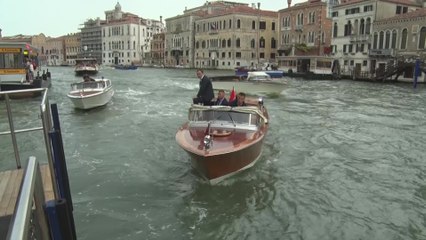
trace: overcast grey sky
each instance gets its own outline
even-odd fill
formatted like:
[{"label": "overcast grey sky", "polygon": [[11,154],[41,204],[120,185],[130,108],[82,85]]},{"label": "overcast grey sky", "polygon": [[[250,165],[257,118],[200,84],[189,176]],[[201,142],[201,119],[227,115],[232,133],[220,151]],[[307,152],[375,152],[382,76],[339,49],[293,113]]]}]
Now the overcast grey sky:
[{"label": "overcast grey sky", "polygon": [[[3,36],[9,36],[19,34],[31,35],[36,34],[43,33],[48,36],[56,37],[71,33],[78,32],[80,26],[86,19],[99,17],[105,19],[104,11],[113,10],[118,1],[99,0],[39,0],[35,1],[29,0],[0,0],[0,26]],[[185,7],[192,8],[205,4],[206,0],[121,0],[119,2],[122,7],[122,11],[132,13],[144,18],[159,19],[161,15],[164,19],[178,15],[183,13]],[[248,4],[260,2],[262,10],[271,10],[276,11],[286,8],[287,4],[287,0],[259,0],[253,1],[238,0],[234,1]],[[293,0],[293,4],[303,0]]]}]

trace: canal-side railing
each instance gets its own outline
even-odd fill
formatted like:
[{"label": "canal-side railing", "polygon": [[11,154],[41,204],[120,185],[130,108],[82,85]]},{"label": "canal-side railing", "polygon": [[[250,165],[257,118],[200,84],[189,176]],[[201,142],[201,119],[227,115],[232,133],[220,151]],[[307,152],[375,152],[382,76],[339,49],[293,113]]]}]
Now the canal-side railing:
[{"label": "canal-side railing", "polygon": [[[28,163],[22,183],[21,188],[16,204],[15,212],[12,218],[7,237],[7,240],[47,239],[50,239],[49,234],[49,230],[46,219],[46,215],[43,209],[43,205],[45,204],[45,200],[40,168],[38,163],[35,157],[29,157]],[[33,212],[33,203],[35,208]]]},{"label": "canal-side railing", "polygon": [[[71,240],[76,240],[76,234],[74,220],[71,194],[60,126],[58,109],[56,104],[49,105],[48,94],[48,89],[43,88],[25,90],[7,91],[0,92],[0,99],[4,98],[9,122],[9,131],[0,132],[0,135],[11,135],[17,168],[20,169],[21,165],[18,146],[16,139],[16,134],[41,130],[43,133],[54,196],[54,200],[45,202],[44,195],[41,199],[39,192],[41,187],[42,194],[44,194],[43,186],[40,179],[40,172],[38,164],[34,157],[30,157],[27,167],[26,175],[21,187],[18,200],[16,203],[12,224],[8,233],[9,239],[27,239],[33,235],[28,236],[28,231],[32,234],[38,233],[35,239]],[[17,94],[26,94],[42,93],[42,97],[40,105],[40,115],[42,126],[38,127],[15,130],[10,101],[10,96]],[[36,210],[36,215],[32,218],[28,216],[32,211],[32,202],[28,201],[34,198],[35,202],[37,208],[43,210],[44,216]],[[47,228],[44,226],[47,221]]]},{"label": "canal-side railing", "polygon": [[[51,173],[54,173],[54,169],[53,158],[51,148],[52,148],[51,143],[49,139],[49,131],[52,127],[52,123],[48,97],[48,88],[36,88],[34,89],[19,90],[9,91],[0,91],[0,98],[4,96],[9,125],[9,131],[0,132],[0,136],[3,135],[11,135],[15,158],[17,168],[20,169],[22,166],[20,158],[16,135],[20,133],[24,133],[36,131],[43,131],[45,145],[49,166]],[[18,94],[25,94],[38,93],[41,92],[42,96],[41,102],[39,107],[42,124],[42,126],[38,127],[29,128],[23,129],[15,129],[14,122],[10,100],[10,96]],[[53,190],[55,199],[59,198],[57,186],[53,184]],[[51,174],[52,182],[53,183],[55,182],[54,174]]]}]

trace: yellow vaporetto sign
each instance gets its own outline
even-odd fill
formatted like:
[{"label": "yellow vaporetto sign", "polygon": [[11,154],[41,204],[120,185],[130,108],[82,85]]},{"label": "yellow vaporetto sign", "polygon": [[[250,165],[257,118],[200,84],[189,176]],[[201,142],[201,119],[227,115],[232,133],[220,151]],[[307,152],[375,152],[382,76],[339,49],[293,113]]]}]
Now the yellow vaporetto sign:
[{"label": "yellow vaporetto sign", "polygon": [[26,72],[26,70],[24,69],[0,69],[0,74],[5,74],[3,75],[10,74],[25,74]]},{"label": "yellow vaporetto sign", "polygon": [[0,48],[0,53],[19,53],[21,52],[21,48]]}]

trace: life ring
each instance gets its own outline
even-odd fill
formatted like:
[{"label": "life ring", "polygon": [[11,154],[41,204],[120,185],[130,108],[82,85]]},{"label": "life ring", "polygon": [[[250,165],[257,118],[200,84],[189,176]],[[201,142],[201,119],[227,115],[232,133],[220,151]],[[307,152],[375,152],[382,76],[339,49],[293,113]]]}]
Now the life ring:
[{"label": "life ring", "polygon": [[223,137],[231,135],[232,132],[231,131],[223,130],[217,131],[219,130],[214,130],[212,133],[213,136],[218,137]]}]

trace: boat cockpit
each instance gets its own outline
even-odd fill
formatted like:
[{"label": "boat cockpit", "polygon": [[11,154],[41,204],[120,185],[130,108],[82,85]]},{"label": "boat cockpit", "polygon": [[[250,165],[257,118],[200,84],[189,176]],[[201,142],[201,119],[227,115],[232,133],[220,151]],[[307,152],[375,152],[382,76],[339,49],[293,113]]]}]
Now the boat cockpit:
[{"label": "boat cockpit", "polygon": [[265,118],[260,115],[258,111],[257,107],[234,107],[234,108],[226,106],[210,106],[206,107],[198,106],[196,107],[194,106],[190,109],[188,118],[189,120],[189,125],[192,127],[206,127],[210,123],[212,128],[227,128],[251,130],[256,131],[260,125],[264,123]]}]

